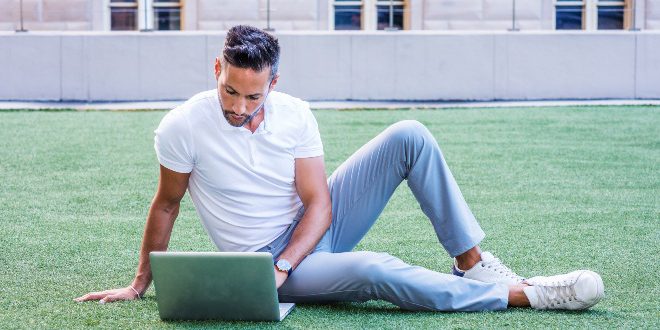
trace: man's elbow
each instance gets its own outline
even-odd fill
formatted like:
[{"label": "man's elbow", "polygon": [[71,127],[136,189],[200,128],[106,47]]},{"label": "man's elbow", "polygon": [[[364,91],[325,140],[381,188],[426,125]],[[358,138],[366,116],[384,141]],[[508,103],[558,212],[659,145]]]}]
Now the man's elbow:
[{"label": "man's elbow", "polygon": [[170,199],[154,198],[151,206],[152,210],[159,212],[165,213],[171,215],[177,214],[179,210],[180,204],[180,199]]}]

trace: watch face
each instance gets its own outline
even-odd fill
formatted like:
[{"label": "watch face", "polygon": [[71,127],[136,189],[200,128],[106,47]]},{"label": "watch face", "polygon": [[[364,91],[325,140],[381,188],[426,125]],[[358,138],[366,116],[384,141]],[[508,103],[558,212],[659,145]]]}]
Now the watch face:
[{"label": "watch face", "polygon": [[279,259],[276,265],[279,270],[288,272],[291,268],[291,264],[285,259]]}]

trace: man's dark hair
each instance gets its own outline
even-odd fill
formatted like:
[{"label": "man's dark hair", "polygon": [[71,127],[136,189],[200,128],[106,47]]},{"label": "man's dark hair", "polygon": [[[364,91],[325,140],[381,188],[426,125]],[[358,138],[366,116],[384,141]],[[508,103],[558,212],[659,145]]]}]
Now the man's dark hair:
[{"label": "man's dark hair", "polygon": [[271,71],[270,76],[271,81],[278,72],[280,48],[277,38],[270,34],[260,29],[250,26],[242,25],[238,25],[231,28],[227,33],[223,53],[223,59],[233,66],[240,68],[249,68],[257,72],[259,72],[269,67]]}]

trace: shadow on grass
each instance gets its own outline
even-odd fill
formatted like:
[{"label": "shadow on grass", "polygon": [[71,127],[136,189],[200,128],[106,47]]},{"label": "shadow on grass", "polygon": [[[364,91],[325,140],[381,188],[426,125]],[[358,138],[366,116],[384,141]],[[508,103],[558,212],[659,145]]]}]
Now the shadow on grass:
[{"label": "shadow on grass", "polygon": [[[617,317],[610,312],[598,310],[576,311],[537,311],[527,308],[513,308],[503,311],[477,312],[444,312],[422,311],[411,311],[403,310],[389,303],[381,301],[371,301],[362,303],[355,302],[312,304],[298,304],[285,321],[294,322],[314,319],[319,320],[326,317],[341,319],[359,319],[377,321],[399,319],[411,322],[440,318],[447,321],[480,320],[486,315],[493,317],[519,317],[525,314],[537,314],[547,316],[557,316],[602,317]],[[185,321],[163,320],[165,324],[179,328],[220,327],[268,328],[277,327],[286,324],[277,322],[233,321],[210,320],[198,321]]]},{"label": "shadow on grass", "polygon": [[[272,322],[205,320],[161,320],[158,316],[157,303],[155,295],[149,295],[138,301],[112,303],[109,307],[124,311],[128,308],[137,311],[136,315],[130,312],[122,317],[141,319],[151,326],[169,328],[238,328],[242,329],[299,328],[340,328],[349,327],[362,328],[383,326],[388,327],[434,328],[439,326],[454,328],[495,327],[525,327],[532,319],[537,324],[548,326],[569,322],[585,325],[598,320],[608,322],[620,320],[624,316],[605,309],[594,309],[580,312],[570,311],[538,311],[527,308],[512,308],[504,311],[482,312],[449,312],[411,311],[403,310],[394,305],[384,301],[327,303],[311,304],[299,304],[283,322]],[[103,319],[86,318],[82,323],[86,326],[97,326],[105,324]]]}]

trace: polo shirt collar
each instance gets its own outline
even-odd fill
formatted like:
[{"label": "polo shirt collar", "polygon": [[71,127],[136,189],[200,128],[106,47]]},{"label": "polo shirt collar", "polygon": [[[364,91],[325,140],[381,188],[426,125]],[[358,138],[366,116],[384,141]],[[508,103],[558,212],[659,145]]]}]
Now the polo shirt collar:
[{"label": "polo shirt collar", "polygon": [[[265,134],[273,132],[273,127],[272,123],[273,117],[272,92],[268,96],[264,104],[263,113],[264,111],[264,119],[260,125],[254,133],[255,134]],[[215,97],[216,105],[220,119],[220,129],[224,131],[246,131],[251,133],[247,128],[243,127],[236,127],[229,124],[223,114],[222,109],[220,105],[219,95],[217,89],[215,91]]]}]

